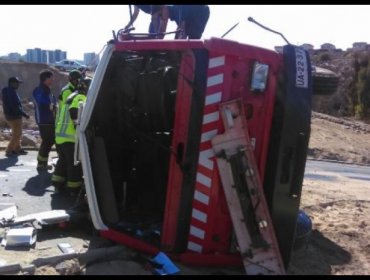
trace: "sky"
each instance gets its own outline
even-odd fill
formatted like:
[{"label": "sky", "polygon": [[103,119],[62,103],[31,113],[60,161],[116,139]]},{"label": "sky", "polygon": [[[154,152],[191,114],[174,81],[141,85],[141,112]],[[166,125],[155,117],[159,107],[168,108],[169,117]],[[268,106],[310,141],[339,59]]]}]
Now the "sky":
[{"label": "sky", "polygon": [[[308,42],[318,49],[322,43],[331,43],[344,50],[351,47],[354,42],[370,42],[370,6],[364,5],[210,5],[210,17],[202,38],[220,37],[235,24],[239,22],[238,26],[224,38],[269,49],[286,44],[284,40],[278,35],[267,31],[247,20],[249,16],[267,27],[283,34],[291,44],[299,45]],[[1,5],[0,26],[0,55],[6,55],[11,52],[18,52],[23,55],[27,48],[39,48],[49,50],[60,49],[67,52],[67,58],[82,60],[84,52],[92,52],[99,53],[107,42],[113,38],[112,31],[116,31],[124,27],[130,19],[128,5]],[[136,32],[147,32],[150,16],[142,12],[134,24]],[[176,25],[170,20],[166,31],[175,31]],[[173,35],[168,35],[164,39],[173,39]]]}]

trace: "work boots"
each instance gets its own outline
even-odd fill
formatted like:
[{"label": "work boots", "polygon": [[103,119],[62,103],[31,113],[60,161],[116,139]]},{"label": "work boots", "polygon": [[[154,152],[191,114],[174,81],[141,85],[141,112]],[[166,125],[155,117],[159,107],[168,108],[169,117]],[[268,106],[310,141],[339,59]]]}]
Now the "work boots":
[{"label": "work boots", "polygon": [[42,161],[38,161],[38,164],[36,168],[39,173],[42,172],[44,172],[52,169],[52,166],[47,164],[47,162]]}]

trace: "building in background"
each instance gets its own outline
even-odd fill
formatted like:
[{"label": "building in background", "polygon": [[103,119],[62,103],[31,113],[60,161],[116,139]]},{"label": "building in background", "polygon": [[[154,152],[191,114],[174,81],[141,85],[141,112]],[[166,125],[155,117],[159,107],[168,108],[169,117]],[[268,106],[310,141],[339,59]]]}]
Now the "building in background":
[{"label": "building in background", "polygon": [[324,50],[330,50],[328,51],[334,50],[336,49],[335,45],[334,45],[330,43],[325,43],[321,45],[321,49]]},{"label": "building in background", "polygon": [[47,64],[48,62],[48,54],[46,50],[42,50],[41,53],[41,63],[43,63]]},{"label": "building in background", "polygon": [[36,62],[36,54],[35,50],[31,49],[27,49],[26,56],[26,61],[29,62]]},{"label": "building in background", "polygon": [[40,48],[36,48],[32,49],[27,49],[26,58],[25,60],[28,62],[41,63],[49,64],[53,64],[56,62],[67,58],[67,52],[58,49],[53,51],[51,50],[43,50]]},{"label": "building in background", "polygon": [[34,62],[38,63],[42,63],[42,52],[41,48],[36,48],[34,49],[35,51],[36,57],[36,61]]},{"label": "building in background", "polygon": [[88,53],[84,53],[84,61],[83,61],[85,65],[86,65],[91,69],[95,69],[99,62],[99,55],[98,55],[94,52],[90,52]]},{"label": "building in background", "polygon": [[17,53],[9,53],[8,56],[8,60],[13,61],[19,61],[21,58],[21,54]]},{"label": "building in background", "polygon": [[67,53],[64,51],[62,51],[58,49],[54,51],[54,55],[55,61],[56,62],[66,59],[67,59]]},{"label": "building in background", "polygon": [[354,42],[352,46],[354,47],[352,49],[355,51],[359,51],[366,50],[367,48],[367,42],[355,42],[355,44]]},{"label": "building in background", "polygon": [[55,51],[48,50],[47,52],[48,58],[48,64],[54,64],[56,62],[55,57]]}]

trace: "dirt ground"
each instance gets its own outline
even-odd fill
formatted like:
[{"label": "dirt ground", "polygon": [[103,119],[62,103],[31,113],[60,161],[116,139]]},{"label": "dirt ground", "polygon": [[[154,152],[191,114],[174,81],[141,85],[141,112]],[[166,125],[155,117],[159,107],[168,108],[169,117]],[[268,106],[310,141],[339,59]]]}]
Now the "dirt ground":
[{"label": "dirt ground", "polygon": [[[367,181],[352,179],[331,173],[327,173],[333,180],[316,180],[305,178],[302,191],[301,208],[311,217],[313,224],[313,231],[307,244],[293,253],[287,274],[300,275],[310,274],[317,275],[351,275],[370,274],[370,185]],[[370,165],[370,125],[347,119],[340,119],[314,112],[312,119],[310,144],[308,157],[314,159],[340,161],[345,163]],[[58,274],[53,267],[44,267],[36,273],[42,275]],[[6,141],[0,143],[2,147],[6,144]]]},{"label": "dirt ground", "polygon": [[348,119],[336,118],[328,115],[317,113],[313,113],[311,125],[311,134],[309,146],[309,156],[318,159],[341,161],[348,163],[359,164],[370,164],[370,151],[369,147],[370,139],[370,125],[360,122]]},{"label": "dirt ground", "polygon": [[309,179],[304,180],[301,204],[301,208],[311,217],[313,226],[313,232],[307,245],[296,251],[293,254],[288,272],[291,274],[306,275],[304,274],[325,275],[370,275],[370,224],[369,220],[370,214],[370,185],[365,181],[361,180],[349,179],[329,173],[325,174],[333,179],[325,181],[320,181]]},{"label": "dirt ground", "polygon": [[[293,253],[288,273],[302,275],[308,274],[321,275],[362,275],[370,274],[370,184],[363,180],[349,179],[343,176],[327,173],[331,180],[316,180],[305,178],[303,185],[301,201],[301,208],[311,217],[313,225],[313,232],[307,245]],[[347,119],[341,119],[318,113],[313,113],[311,128],[311,134],[309,146],[309,157],[316,159],[340,161],[355,164],[370,164],[370,126],[366,124]]]}]

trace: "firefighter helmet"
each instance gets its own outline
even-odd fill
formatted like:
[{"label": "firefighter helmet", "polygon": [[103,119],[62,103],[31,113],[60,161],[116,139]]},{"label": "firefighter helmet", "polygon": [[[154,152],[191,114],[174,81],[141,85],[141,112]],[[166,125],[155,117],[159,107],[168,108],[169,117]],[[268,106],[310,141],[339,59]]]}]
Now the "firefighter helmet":
[{"label": "firefighter helmet", "polygon": [[71,80],[78,80],[82,78],[82,75],[80,71],[78,70],[72,70],[69,74],[70,81]]}]

